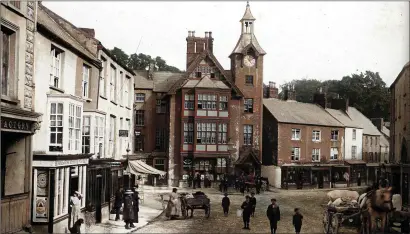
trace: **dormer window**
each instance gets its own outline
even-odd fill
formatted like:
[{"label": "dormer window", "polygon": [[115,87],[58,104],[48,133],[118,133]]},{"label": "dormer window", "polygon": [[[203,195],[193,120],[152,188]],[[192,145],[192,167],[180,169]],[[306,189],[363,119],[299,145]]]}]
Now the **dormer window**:
[{"label": "dormer window", "polygon": [[202,72],[196,72],[196,76],[195,74],[196,78],[201,78],[202,76]]}]

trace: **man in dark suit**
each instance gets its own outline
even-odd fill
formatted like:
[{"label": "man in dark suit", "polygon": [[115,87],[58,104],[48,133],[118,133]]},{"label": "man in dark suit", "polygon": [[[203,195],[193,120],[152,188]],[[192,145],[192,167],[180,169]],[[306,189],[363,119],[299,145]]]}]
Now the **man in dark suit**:
[{"label": "man in dark suit", "polygon": [[280,211],[279,207],[276,203],[276,199],[271,199],[271,204],[268,206],[267,211],[267,216],[270,222],[270,224],[271,234],[276,234],[277,226],[277,222],[280,221]]},{"label": "man in dark suit", "polygon": [[244,225],[243,229],[245,229],[250,230],[249,223],[250,223],[250,219],[252,211],[252,205],[250,201],[250,197],[248,195],[245,197],[246,199],[241,206],[241,208],[243,211],[242,213]]}]

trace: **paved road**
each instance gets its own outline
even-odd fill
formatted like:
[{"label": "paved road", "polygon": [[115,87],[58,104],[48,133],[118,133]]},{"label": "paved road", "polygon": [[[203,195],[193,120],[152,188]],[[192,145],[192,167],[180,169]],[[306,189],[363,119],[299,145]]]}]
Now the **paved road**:
[{"label": "paved road", "polygon": [[273,192],[268,192],[256,196],[257,202],[256,215],[251,220],[250,226],[251,230],[242,230],[243,225],[241,217],[236,217],[236,211],[240,206],[245,198],[239,194],[230,194],[231,203],[230,214],[228,217],[224,217],[221,206],[222,195],[217,191],[213,189],[203,190],[211,199],[212,209],[210,218],[206,219],[202,210],[198,210],[194,212],[194,218],[185,220],[168,220],[163,216],[159,217],[150,224],[137,231],[137,233],[233,233],[269,233],[269,224],[266,215],[266,208],[270,203],[270,198],[277,198],[281,211],[281,220],[278,224],[278,233],[294,233],[292,222],[292,217],[294,208],[299,207],[304,217],[304,222],[302,228],[302,232],[307,233],[323,233],[323,209],[321,205],[327,203],[326,191],[290,190],[276,190]]}]

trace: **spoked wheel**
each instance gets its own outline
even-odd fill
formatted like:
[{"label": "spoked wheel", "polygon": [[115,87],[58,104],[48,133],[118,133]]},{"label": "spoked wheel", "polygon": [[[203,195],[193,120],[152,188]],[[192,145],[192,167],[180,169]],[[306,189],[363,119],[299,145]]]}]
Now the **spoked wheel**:
[{"label": "spoked wheel", "polygon": [[337,215],[333,214],[333,213],[326,210],[325,209],[323,220],[324,233],[329,234],[337,234],[339,230],[340,223]]}]

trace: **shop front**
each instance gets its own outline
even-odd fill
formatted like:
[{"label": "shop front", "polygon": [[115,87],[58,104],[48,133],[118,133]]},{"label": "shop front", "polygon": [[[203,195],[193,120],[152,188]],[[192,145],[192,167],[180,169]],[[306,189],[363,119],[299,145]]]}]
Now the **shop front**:
[{"label": "shop front", "polygon": [[[379,178],[381,173],[380,172],[381,168],[379,163],[367,163],[366,166],[367,170],[366,172],[367,176],[366,181],[367,181],[367,185],[371,186],[372,185],[376,183],[378,183]],[[389,166],[388,166],[387,168],[392,168]],[[390,171],[389,169],[387,170]]]},{"label": "shop front", "polygon": [[365,162],[361,160],[346,160],[344,164],[350,166],[349,185],[350,186],[363,186],[367,184],[367,173],[366,162]]},{"label": "shop front", "polygon": [[[33,195],[31,212],[33,223],[37,232],[59,233],[64,233],[73,221],[70,216],[71,210],[69,203],[71,197],[77,190],[84,198],[88,198],[87,181],[87,167],[90,155],[86,154],[74,155],[45,155],[35,154],[33,157]],[[83,211],[86,206],[86,199],[81,199],[81,208]],[[80,218],[84,218],[84,214],[79,214]]]},{"label": "shop front", "polygon": [[29,225],[31,221],[30,216],[31,193],[30,192],[31,188],[32,144],[32,136],[39,127],[40,119],[40,114],[11,107],[1,106],[1,197],[1,233],[12,233],[21,231],[25,227]]}]

